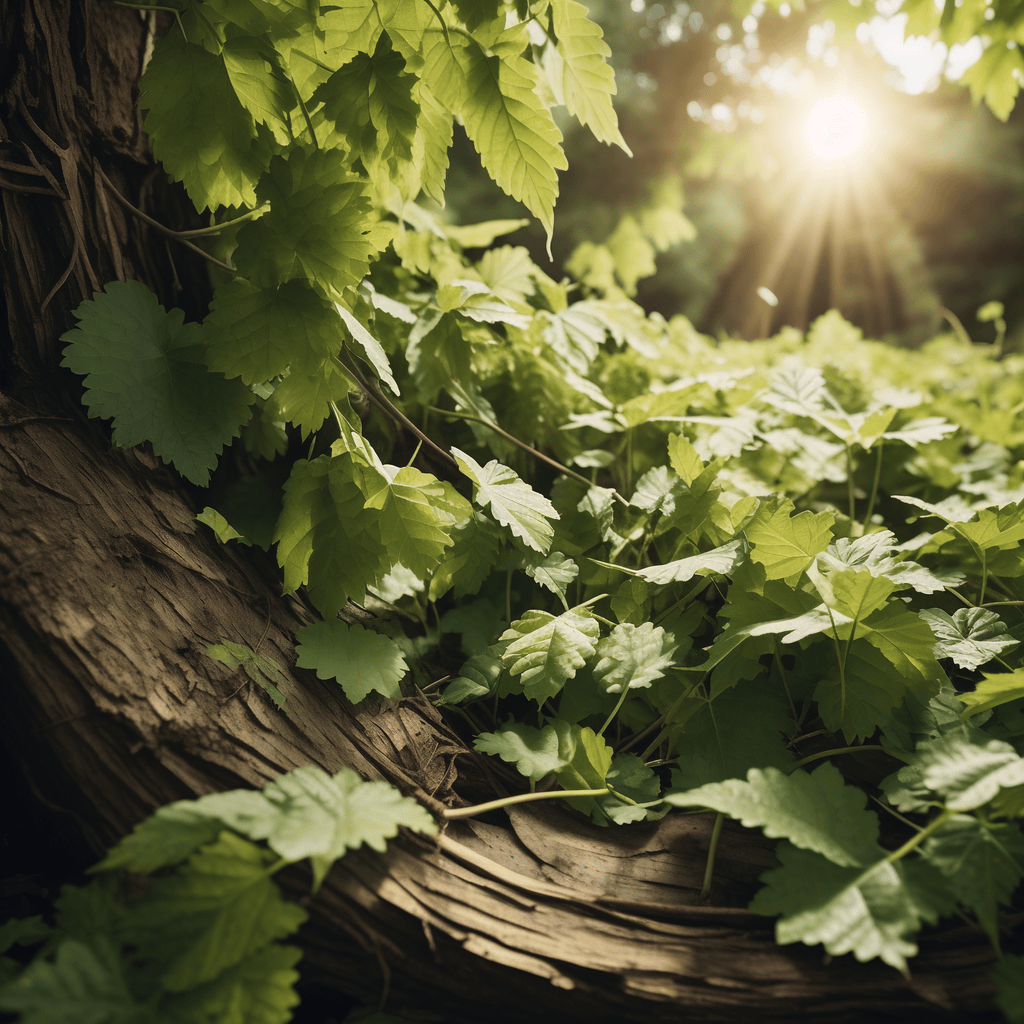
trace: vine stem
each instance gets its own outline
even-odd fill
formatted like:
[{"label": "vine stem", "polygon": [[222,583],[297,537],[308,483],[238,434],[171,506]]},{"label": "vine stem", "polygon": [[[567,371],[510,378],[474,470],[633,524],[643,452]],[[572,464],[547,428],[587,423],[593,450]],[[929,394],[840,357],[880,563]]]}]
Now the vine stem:
[{"label": "vine stem", "polygon": [[866,530],[870,524],[877,497],[880,480],[884,440],[880,438],[878,442],[874,472],[867,510],[863,522],[863,529]]},{"label": "vine stem", "polygon": [[233,275],[238,276],[239,272],[235,267],[221,261],[190,241],[180,233],[169,228],[152,218],[131,204],[112,184],[98,165],[93,169],[115,200],[135,216],[155,229],[177,241],[205,259]]},{"label": "vine stem", "polygon": [[795,769],[819,759],[827,757],[849,753],[856,753],[866,751],[883,751],[900,760],[907,760],[879,745],[861,745],[827,750],[809,755],[794,763],[791,767]]},{"label": "vine stem", "polygon": [[598,737],[603,736],[621,708],[629,692],[629,687],[628,685],[623,688],[618,700],[613,709],[597,734]]},{"label": "vine stem", "polygon": [[592,797],[608,795],[610,791],[607,787],[602,789],[572,790],[562,790],[526,793],[498,799],[469,807],[451,809],[447,809],[442,813],[442,817],[447,820],[469,818],[493,810],[517,804],[549,799],[565,799],[579,797]]},{"label": "vine stem", "polygon": [[888,855],[885,859],[885,863],[894,863],[904,857],[911,852],[926,839],[935,832],[951,818],[954,812],[945,808],[936,818],[899,848]]},{"label": "vine stem", "polygon": [[707,900],[710,895],[712,883],[714,866],[718,844],[724,821],[725,815],[719,812],[716,816],[710,841],[702,887],[700,893],[700,900]]},{"label": "vine stem", "polygon": [[[560,472],[585,484],[589,489],[592,485],[589,479],[566,466],[540,452],[491,421],[481,416],[453,410],[446,410],[431,406],[430,411],[445,416],[480,423],[539,460],[544,462]],[[613,496],[624,505],[629,504],[618,492],[613,489]]]}]

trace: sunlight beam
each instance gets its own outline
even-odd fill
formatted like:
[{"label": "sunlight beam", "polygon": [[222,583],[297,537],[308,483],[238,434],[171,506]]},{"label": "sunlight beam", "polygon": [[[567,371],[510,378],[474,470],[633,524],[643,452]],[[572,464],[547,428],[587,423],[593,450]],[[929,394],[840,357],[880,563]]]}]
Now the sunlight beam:
[{"label": "sunlight beam", "polygon": [[819,162],[830,163],[848,160],[863,149],[868,138],[869,122],[866,107],[846,94],[837,93],[823,97],[816,102],[810,110],[804,125],[804,141],[813,157]]}]

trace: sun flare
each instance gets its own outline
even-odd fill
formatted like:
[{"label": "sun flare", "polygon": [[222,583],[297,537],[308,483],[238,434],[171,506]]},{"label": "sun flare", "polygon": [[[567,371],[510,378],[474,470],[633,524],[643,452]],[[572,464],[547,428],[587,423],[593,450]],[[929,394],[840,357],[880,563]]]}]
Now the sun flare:
[{"label": "sun flare", "polygon": [[869,128],[868,114],[864,105],[848,95],[842,94],[833,94],[820,98],[809,111],[804,126],[804,140],[812,155],[819,161],[825,163],[847,160],[863,149],[868,138]]}]

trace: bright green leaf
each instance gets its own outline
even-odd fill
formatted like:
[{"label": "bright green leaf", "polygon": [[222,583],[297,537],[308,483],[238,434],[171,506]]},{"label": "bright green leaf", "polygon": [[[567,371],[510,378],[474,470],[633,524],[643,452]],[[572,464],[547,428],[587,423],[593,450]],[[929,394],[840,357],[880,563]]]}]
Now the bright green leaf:
[{"label": "bright green leaf", "polygon": [[746,536],[752,545],[751,558],[764,566],[770,580],[785,578],[805,570],[812,564],[815,555],[825,550],[831,539],[835,513],[831,511],[816,513],[805,511],[791,517],[794,507],[791,499],[774,496],[763,501],[752,519],[745,528]]},{"label": "bright green leaf", "polygon": [[347,698],[354,703],[358,703],[374,690],[392,700],[401,697],[400,683],[408,670],[404,655],[392,639],[356,624],[347,624],[338,620],[311,623],[299,630],[296,637],[297,667],[315,670],[319,679],[333,679],[341,685]]},{"label": "bright green leaf", "polygon": [[302,950],[293,946],[283,946],[275,943],[249,956],[217,978],[189,1008],[195,1024],[285,1024],[292,1020],[292,1010],[301,1000],[294,987],[300,976],[295,966],[302,957]]},{"label": "bright green leaf", "polygon": [[625,622],[615,626],[610,635],[602,639],[597,646],[598,661],[594,668],[595,677],[607,692],[621,693],[623,689],[649,687],[654,680],[661,678],[674,663],[674,654],[677,646],[672,636],[661,627],[645,621],[640,627]]},{"label": "bright green leaf", "polygon": [[[1019,642],[1008,635],[1007,625],[994,612],[979,608],[959,608],[951,615],[940,609],[926,609],[920,613],[935,635],[936,641],[934,652],[936,657],[950,657],[958,667],[970,670],[976,669],[992,660],[1001,653],[1017,646]],[[968,706],[982,703],[975,693],[963,695]],[[1024,696],[1024,672],[1020,672],[1021,680],[1017,685],[1019,690],[1018,696]],[[979,707],[974,711],[965,714],[965,718],[984,709]],[[986,708],[1002,702],[985,703]],[[1004,676],[1002,682],[1009,682],[1009,677]],[[999,675],[987,678],[999,680]]]}]

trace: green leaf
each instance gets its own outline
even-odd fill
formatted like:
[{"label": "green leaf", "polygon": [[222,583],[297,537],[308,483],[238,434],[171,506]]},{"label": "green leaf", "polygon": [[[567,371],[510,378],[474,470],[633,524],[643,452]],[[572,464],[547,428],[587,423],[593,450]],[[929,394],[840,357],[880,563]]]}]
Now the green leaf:
[{"label": "green leaf", "polygon": [[595,652],[595,645],[600,633],[600,626],[587,609],[572,609],[556,617],[544,611],[531,610],[511,625],[499,639],[510,643],[503,656],[503,662],[512,676],[518,676],[523,694],[541,704],[559,692],[566,680],[575,676],[576,672]]},{"label": "green leaf", "polygon": [[261,177],[256,191],[261,203],[271,203],[271,210],[258,219],[245,224],[238,232],[237,266],[257,287],[270,288],[295,279],[309,281],[337,302],[345,288],[359,284],[367,272],[369,263],[383,247],[366,182],[348,171],[344,154],[336,150],[310,150],[293,145],[286,156],[274,156],[267,173]]},{"label": "green leaf", "polygon": [[483,467],[470,456],[454,447],[450,450],[457,460],[460,470],[474,483],[474,499],[479,506],[489,508],[495,520],[504,526],[531,548],[546,555],[554,535],[553,529],[548,521],[561,518],[550,501],[536,492],[511,469],[492,459]]},{"label": "green leaf", "polygon": [[471,506],[448,485],[444,485],[433,476],[410,467],[385,467],[386,477],[378,477],[367,489],[365,508],[378,511],[381,537],[392,560],[404,565],[420,578],[429,577],[436,571],[453,541],[450,534],[454,523],[469,517]]},{"label": "green leaf", "polygon": [[761,827],[768,838],[785,838],[800,848],[823,855],[836,864],[848,867],[864,867],[875,863],[885,853],[878,844],[878,821],[876,813],[866,810],[866,795],[858,787],[845,785],[841,774],[832,764],[823,764],[810,774],[798,770],[789,775],[775,768],[749,769],[746,781],[735,779],[709,785],[684,793],[670,792],[665,795],[666,802],[678,807],[707,807],[739,820],[745,827]]},{"label": "green leaf", "polygon": [[686,485],[690,486],[698,479],[705,469],[705,465],[700,458],[690,441],[683,434],[671,434],[668,439],[668,449],[671,466]]},{"label": "green leaf", "polygon": [[785,746],[787,733],[792,733],[793,724],[787,699],[779,686],[770,684],[764,676],[759,676],[719,693],[711,700],[695,694],[682,706],[676,726],[672,721],[672,751],[678,750],[678,768],[672,772],[671,790],[683,791],[730,779],[744,779],[751,768],[787,768],[792,759]]},{"label": "green leaf", "polygon": [[266,167],[270,155],[266,146],[258,141],[254,119],[239,100],[224,61],[198,44],[186,42],[181,32],[173,27],[154,47],[152,58],[140,82],[140,107],[148,112],[144,123],[155,156],[174,180],[182,181],[197,210],[227,206],[255,206],[254,185]]},{"label": "green leaf", "polygon": [[482,699],[492,695],[497,691],[498,683],[502,670],[502,657],[506,644],[494,644],[477,651],[462,667],[458,676],[452,679],[443,692],[443,700],[448,703],[460,703],[464,701]]},{"label": "green leaf", "polygon": [[156,812],[135,827],[131,833],[120,840],[91,871],[122,869],[147,874],[183,861],[196,850],[214,841],[223,827],[219,820],[213,819],[198,809],[194,801],[178,801],[159,808]]},{"label": "green leaf", "polygon": [[883,576],[876,576],[869,570],[847,569],[830,573],[827,578],[828,589],[832,592],[827,596],[822,592],[822,596],[830,606],[853,620],[861,620],[884,607],[896,586],[891,580]]},{"label": "green leaf", "polygon": [[398,645],[388,637],[357,625],[331,620],[313,623],[300,629],[296,636],[297,667],[313,669],[321,680],[333,679],[341,685],[347,698],[354,703],[359,703],[373,690],[395,701],[401,697],[400,683],[409,669]]},{"label": "green leaf", "polygon": [[1024,784],[1024,761],[1010,744],[990,737],[969,725],[965,724],[936,737],[920,742],[911,763],[921,769],[923,785],[944,797],[946,806],[953,811],[969,811],[985,805],[996,796],[1001,788],[1011,788]]},{"label": "green leaf", "polygon": [[894,534],[886,530],[856,538],[839,538],[818,556],[818,566],[829,569],[866,568],[873,575],[889,579],[899,588],[909,586],[921,593],[941,592],[949,585],[956,585],[958,581],[945,572],[941,577],[915,562],[900,559]]},{"label": "green leaf", "polygon": [[498,756],[507,763],[514,764],[519,772],[533,782],[537,782],[547,776],[564,768],[568,764],[560,750],[558,733],[552,725],[546,725],[541,729],[522,723],[509,722],[494,733],[483,732],[477,735],[474,741],[474,750]]},{"label": "green leaf", "polygon": [[210,368],[229,377],[239,377],[248,385],[267,381],[293,368],[313,375],[326,357],[338,354],[345,340],[336,311],[303,281],[290,281],[277,288],[257,289],[242,279],[235,279],[218,288],[211,306],[211,312],[204,323],[204,333],[210,348],[208,359]]},{"label": "green leaf", "polygon": [[276,859],[275,854],[224,830],[215,843],[198,850],[174,876],[152,880],[139,901],[137,919],[144,935],[180,935],[185,928],[195,936],[167,967],[161,981],[168,991],[184,991],[211,980],[275,940],[293,934],[308,915],[303,909],[285,900],[265,869]]},{"label": "green leaf", "polygon": [[915,669],[895,665],[864,638],[856,638],[846,651],[841,673],[834,652],[830,651],[822,656],[818,682],[813,692],[825,728],[834,732],[841,731],[849,744],[865,739],[891,720],[893,712],[910,693],[926,697],[932,689]]},{"label": "green leaf", "polygon": [[449,312],[434,311],[419,319],[410,333],[405,355],[416,385],[425,401],[433,402],[440,391],[454,382],[464,384],[472,380],[471,356],[472,349],[455,315]]},{"label": "green leaf", "polygon": [[301,1002],[295,986],[300,974],[295,968],[302,955],[302,949],[292,946],[283,946],[275,943],[249,956],[221,975],[207,988],[201,989],[197,999],[189,995],[189,1011],[196,1024],[288,1024],[292,1019],[292,1009]]},{"label": "green leaf", "polygon": [[202,327],[184,323],[182,310],[164,311],[151,291],[137,281],[113,282],[73,311],[80,324],[60,338],[68,344],[61,364],[86,377],[84,401],[92,417],[114,418],[113,444],[128,448],[150,440],[156,454],[166,460],[191,482],[205,487],[221,449],[249,418],[251,395],[239,381],[230,381],[206,369]]},{"label": "green leaf", "polygon": [[753,546],[750,558],[764,566],[769,580],[782,579],[807,569],[814,562],[814,556],[826,549],[832,537],[831,528],[837,515],[832,511],[817,513],[805,511],[791,517],[795,507],[789,498],[774,496],[762,501],[755,515],[745,528],[747,538]]},{"label": "green leaf", "polygon": [[991,975],[996,984],[995,1001],[1006,1017],[1009,1024],[1024,1024],[1024,956],[1014,956],[1004,955],[995,966]]},{"label": "green leaf", "polygon": [[705,576],[714,573],[731,575],[747,556],[747,546],[741,537],[708,551],[661,565],[650,566],[635,572],[636,576],[652,585],[661,586],[688,581],[697,575]]},{"label": "green leaf", "polygon": [[196,516],[196,520],[212,528],[220,543],[226,543],[232,540],[238,540],[243,544],[252,544],[249,540],[232,527],[224,516],[211,507],[207,506]]},{"label": "green leaf", "polygon": [[238,100],[255,121],[277,130],[278,142],[289,139],[289,114],[296,106],[296,93],[282,69],[276,52],[266,41],[255,36],[234,36],[226,38],[221,55],[227,74]]},{"label": "green leaf", "polygon": [[143,1024],[154,1020],[152,1007],[138,1004],[127,987],[121,961],[104,936],[97,936],[91,944],[65,937],[58,946],[53,964],[39,956],[11,982],[0,989],[0,1010],[19,1013],[22,1024]]},{"label": "green leaf", "polygon": [[922,855],[946,876],[947,883],[959,902],[974,910],[995,948],[999,950],[998,906],[1009,904],[1024,872],[1024,837],[1018,825],[984,822],[972,815],[955,815],[939,828],[921,847]]},{"label": "green leaf", "polygon": [[516,54],[514,38],[523,28],[518,26],[504,33],[492,49],[505,49],[505,56],[490,55],[476,43],[454,51],[466,83],[466,91],[459,108],[468,135],[480,156],[482,164],[497,184],[514,199],[521,201],[541,221],[549,240],[553,229],[553,209],[558,190],[557,171],[568,167],[560,146],[561,135],[535,90],[537,79],[534,66]]},{"label": "green leaf", "polygon": [[280,667],[242,644],[225,641],[221,644],[207,646],[206,651],[207,655],[233,669],[241,668],[249,678],[267,692],[278,706],[283,706],[285,699],[277,687],[288,683],[288,679]]},{"label": "green leaf", "polygon": [[567,587],[578,575],[579,569],[575,562],[556,550],[540,560],[528,560],[524,566],[526,573],[538,583],[560,597],[563,607],[567,607],[565,597]]},{"label": "green leaf", "polygon": [[977,683],[974,691],[957,694],[958,699],[966,706],[960,717],[965,721],[975,715],[1014,700],[1024,697],[1024,669],[1017,669],[1012,672],[995,674],[984,673],[981,681]]},{"label": "green leaf", "polygon": [[337,359],[327,358],[312,371],[294,370],[277,386],[267,405],[269,415],[299,427],[303,440],[321,427],[324,421],[332,413],[332,402],[344,409],[348,404],[348,394],[358,390],[358,386]]},{"label": "green leaf", "polygon": [[274,536],[278,546],[278,563],[284,570],[285,593],[306,584],[311,599],[325,617],[333,617],[348,599],[363,601],[367,586],[373,586],[392,565],[380,532],[379,517],[375,510],[365,508],[365,497],[355,478],[361,469],[350,454],[344,453],[333,457],[321,456],[312,462],[297,460],[285,488],[284,507]]},{"label": "green leaf", "polygon": [[558,51],[563,59],[562,88],[566,106],[570,114],[589,127],[598,140],[619,146],[627,155],[632,155],[619,130],[611,98],[616,92],[614,72],[606,60],[612,51],[604,41],[601,27],[588,18],[587,8],[574,0],[553,0],[551,7]]},{"label": "green leaf", "polygon": [[602,639],[597,646],[598,661],[594,668],[595,677],[607,692],[621,693],[623,689],[649,687],[653,681],[664,676],[666,670],[673,666],[676,647],[675,639],[661,627],[645,621],[640,627],[625,622],[615,626],[610,635]]},{"label": "green leaf", "polygon": [[0,953],[5,953],[15,945],[21,945],[30,946],[50,937],[53,933],[53,929],[49,925],[44,924],[40,915],[36,915],[31,917],[18,919],[13,917],[0,926]]},{"label": "green leaf", "polygon": [[[1003,652],[1017,646],[1019,642],[1008,635],[1007,625],[994,612],[979,608],[959,608],[951,615],[940,609],[926,609],[919,614],[928,624],[936,638],[934,653],[937,658],[950,657],[959,668],[973,670],[990,661]],[[1020,692],[1017,696],[1024,696],[1024,681],[1019,684]],[[977,699],[974,694],[967,694],[972,700],[965,703],[974,703]],[[988,703],[986,707],[996,706]]]},{"label": "green leaf", "polygon": [[841,866],[816,853],[783,842],[776,851],[782,866],[761,876],[765,884],[749,907],[756,913],[782,916],[776,927],[776,942],[782,945],[798,941],[811,945],[822,943],[828,953],[837,956],[850,952],[861,962],[878,957],[907,975],[906,958],[917,954],[916,936],[922,920],[932,924],[951,908],[948,896],[935,880],[932,867],[917,861],[879,862],[867,868]]},{"label": "green leaf", "polygon": [[501,545],[498,527],[489,519],[475,511],[472,516],[452,529],[453,546],[431,580],[427,597],[432,601],[436,601],[450,589],[454,588],[454,596],[458,598],[478,592],[482,584],[494,568]]},{"label": "green leaf", "polygon": [[[657,774],[635,754],[614,754],[606,778],[606,784],[619,793],[641,804],[657,801],[661,790],[660,780]],[[612,793],[605,797],[597,798],[598,809],[591,812],[599,824],[603,816],[620,825],[664,815],[665,811],[657,812],[647,808],[626,804],[618,800]]]}]

